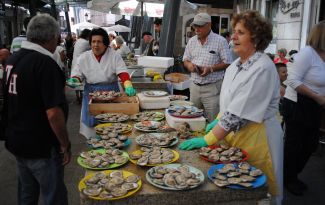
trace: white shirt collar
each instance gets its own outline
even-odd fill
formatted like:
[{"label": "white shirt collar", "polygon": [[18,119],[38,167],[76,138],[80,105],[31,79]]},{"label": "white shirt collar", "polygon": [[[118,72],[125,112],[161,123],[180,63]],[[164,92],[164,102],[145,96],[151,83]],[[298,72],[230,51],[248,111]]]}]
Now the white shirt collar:
[{"label": "white shirt collar", "polygon": [[43,47],[38,44],[30,42],[31,41],[24,41],[23,40],[22,45],[21,47],[26,49],[33,50],[34,50],[41,53],[45,55],[47,55],[53,58],[53,53],[52,53]]}]

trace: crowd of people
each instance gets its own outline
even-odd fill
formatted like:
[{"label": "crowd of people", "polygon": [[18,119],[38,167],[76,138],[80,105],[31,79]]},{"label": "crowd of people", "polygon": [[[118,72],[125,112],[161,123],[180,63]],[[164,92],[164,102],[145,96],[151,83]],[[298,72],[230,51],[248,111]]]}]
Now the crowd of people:
[{"label": "crowd of people", "polygon": [[[279,49],[277,58],[270,58],[264,51],[272,39],[272,25],[258,12],[249,10],[232,16],[232,35],[228,34],[223,37],[211,31],[211,16],[206,13],[198,13],[191,24],[195,33],[186,46],[183,58],[184,66],[191,74],[190,99],[196,107],[204,109],[208,123],[204,136],[192,138],[181,143],[179,149],[190,150],[216,144],[222,140],[249,153],[248,162],[266,173],[269,190],[274,204],[280,204],[283,196],[283,185],[290,192],[299,196],[309,187],[297,177],[318,145],[321,108],[325,108],[325,21],[320,22],[313,27],[308,37],[307,46],[300,51],[290,51],[290,59],[286,59],[287,49]],[[2,112],[1,128],[5,128],[0,137],[4,139],[6,148],[16,157],[18,176],[18,204],[37,204],[40,192],[45,204],[67,204],[67,191],[63,180],[64,166],[71,161],[71,148],[66,125],[68,109],[64,91],[66,77],[62,71],[67,58],[72,61],[71,70],[67,83],[72,88],[84,83],[84,94],[82,98],[80,133],[88,138],[94,135],[93,127],[97,120],[88,113],[89,93],[100,90],[111,90],[124,92],[129,96],[133,96],[137,93],[133,87],[123,59],[130,52],[121,36],[109,34],[102,28],[84,29],[76,41],[70,34],[65,40],[65,49],[58,48],[61,42],[58,23],[54,18],[46,14],[41,14],[34,17],[28,22],[25,39],[15,44],[12,56],[8,51],[0,50],[1,65],[5,66],[4,81],[4,106]],[[156,22],[155,30],[158,37],[154,37],[150,32],[144,32],[141,37],[147,46],[144,55],[158,55],[161,20]],[[282,128],[277,117],[279,109],[283,119]],[[237,55],[233,58],[232,52]]]}]

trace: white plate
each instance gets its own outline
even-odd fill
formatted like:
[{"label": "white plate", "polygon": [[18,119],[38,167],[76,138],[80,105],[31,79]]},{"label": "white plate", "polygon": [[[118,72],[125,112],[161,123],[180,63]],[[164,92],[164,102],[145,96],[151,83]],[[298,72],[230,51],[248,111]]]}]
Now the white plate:
[{"label": "white plate", "polygon": [[[154,186],[155,186],[162,189],[170,190],[174,190],[179,191],[184,190],[186,189],[179,189],[172,187],[165,186],[154,183],[152,179],[149,175],[149,171],[150,172],[155,168],[150,168],[146,173],[146,178],[148,182]],[[184,165],[188,167],[189,167],[190,172],[195,173],[196,175],[200,180],[201,181],[200,184],[193,186],[187,189],[192,189],[202,184],[203,183],[205,178],[203,172],[200,170],[194,167],[189,165]],[[184,164],[175,163],[173,164],[169,164],[162,166],[164,167],[176,169],[177,168],[180,166],[183,166]]]},{"label": "white plate", "polygon": [[175,101],[171,101],[170,104],[172,106],[193,106],[194,103],[189,101],[177,100]]},{"label": "white plate", "polygon": [[150,91],[144,91],[142,92],[145,96],[150,97],[157,97],[166,96],[168,93],[165,91],[161,91],[154,90]]},{"label": "white plate", "polygon": [[[146,134],[142,134],[138,136],[137,136],[135,140],[138,145],[146,147],[153,147],[153,145],[145,145],[140,143],[141,138]],[[171,147],[177,144],[178,142],[178,138],[176,137],[174,141],[170,144],[169,145],[159,146],[160,147]],[[169,134],[167,133],[146,133],[149,134],[153,135],[156,138],[160,138],[165,134]],[[154,145],[157,146],[159,145]]]},{"label": "white plate", "polygon": [[183,101],[188,99],[188,97],[184,95],[170,95],[169,97],[171,101],[175,101],[179,100]]},{"label": "white plate", "polygon": [[[159,126],[162,124],[160,122],[152,121],[141,121],[143,122],[139,122],[135,124],[134,123],[134,128],[141,131],[146,132],[154,132],[158,130],[159,130]],[[153,129],[147,130],[143,129],[140,127],[138,126],[142,124],[142,123],[146,123],[150,124],[149,123],[154,126],[157,126],[157,129]]]}]

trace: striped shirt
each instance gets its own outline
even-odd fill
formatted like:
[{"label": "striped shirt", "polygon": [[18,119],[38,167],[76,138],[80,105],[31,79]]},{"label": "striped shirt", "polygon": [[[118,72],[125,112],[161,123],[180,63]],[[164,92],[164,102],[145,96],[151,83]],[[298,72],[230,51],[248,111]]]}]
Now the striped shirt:
[{"label": "striped shirt", "polygon": [[[197,36],[192,37],[189,41],[186,47],[183,57],[183,61],[187,60],[200,67],[203,66],[209,66],[221,63],[231,64],[232,60],[230,53],[229,47],[226,39],[221,36],[216,34],[211,31],[207,38],[207,41],[202,45],[200,41]],[[207,84],[216,82],[219,80],[223,79],[225,71],[217,71],[206,75],[208,76],[202,77],[196,73],[191,73],[191,77],[194,83],[203,84]]]}]

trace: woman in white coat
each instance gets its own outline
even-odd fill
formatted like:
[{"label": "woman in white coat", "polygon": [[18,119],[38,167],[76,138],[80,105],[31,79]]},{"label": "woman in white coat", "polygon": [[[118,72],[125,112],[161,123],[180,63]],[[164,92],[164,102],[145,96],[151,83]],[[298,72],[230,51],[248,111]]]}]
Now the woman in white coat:
[{"label": "woman in white coat", "polygon": [[281,205],[282,195],[283,134],[279,123],[276,118],[280,96],[280,84],[278,75],[275,66],[268,56],[262,53],[272,39],[272,25],[265,20],[257,11],[245,11],[245,12],[235,15],[232,20],[233,33],[232,38],[234,45],[234,52],[240,56],[227,68],[222,86],[220,97],[220,112],[217,119],[212,124],[212,129],[203,137],[195,138],[185,141],[180,145],[180,149],[187,150],[212,145],[223,139],[232,146],[238,147],[248,152],[250,157],[247,162],[260,169],[266,174],[269,190],[273,198],[273,202]]},{"label": "woman in white coat", "polygon": [[85,83],[82,105],[81,120],[80,133],[88,138],[93,136],[95,133],[92,128],[96,123],[95,117],[89,114],[88,101],[89,103],[89,93],[96,91],[107,90],[112,90],[119,92],[120,90],[118,82],[119,77],[124,86],[125,93],[129,96],[135,95],[136,93],[133,87],[125,64],[120,55],[116,53],[113,49],[109,47],[109,38],[107,32],[101,28],[96,28],[91,31],[89,39],[92,50],[87,51],[80,55],[68,81],[68,85],[72,86],[81,82]]}]

